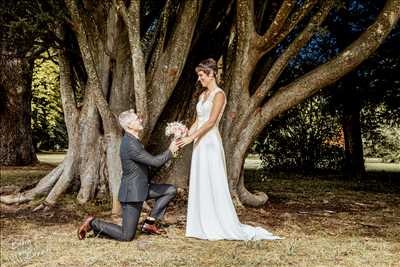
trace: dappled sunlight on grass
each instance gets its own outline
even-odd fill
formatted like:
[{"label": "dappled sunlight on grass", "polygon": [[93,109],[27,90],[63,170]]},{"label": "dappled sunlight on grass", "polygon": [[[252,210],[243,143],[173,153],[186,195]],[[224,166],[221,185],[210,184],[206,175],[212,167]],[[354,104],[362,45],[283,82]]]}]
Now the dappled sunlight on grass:
[{"label": "dappled sunlight on grass", "polygon": [[42,153],[38,153],[37,156],[39,161],[45,163],[56,165],[62,162],[66,155],[66,153],[64,152],[51,152],[45,153],[47,152],[40,152]]},{"label": "dappled sunlight on grass", "polygon": [[[265,191],[270,197],[269,202],[261,209],[249,208],[237,211],[243,223],[261,226],[286,239],[278,241],[205,241],[184,237],[186,206],[184,201],[179,202],[169,209],[168,215],[178,217],[178,222],[167,228],[167,236],[151,236],[139,234],[137,239],[131,242],[120,242],[92,236],[81,242],[76,237],[76,229],[87,214],[94,214],[111,221],[120,222],[120,218],[112,218],[109,213],[110,205],[109,201],[97,201],[84,206],[77,204],[75,194],[65,194],[56,207],[48,211],[32,212],[35,203],[12,206],[1,205],[1,266],[43,265],[90,266],[398,266],[400,259],[400,186],[395,177],[389,178],[376,175],[369,180],[361,182],[349,181],[334,175],[321,175],[307,176],[295,174],[273,174],[263,175],[261,171],[247,171],[246,176],[247,187],[251,190]],[[22,185],[36,179],[29,169],[7,173],[5,185],[17,179]]]},{"label": "dappled sunlight on grass", "polygon": [[89,238],[84,241],[78,241],[75,237],[75,227],[71,225],[60,228],[54,226],[38,229],[36,225],[32,226],[27,223],[25,234],[4,238],[2,244],[2,266],[15,266],[28,264],[39,265],[66,265],[85,266],[89,265],[102,266],[242,266],[294,265],[299,266],[333,266],[338,264],[344,266],[394,266],[399,257],[395,254],[400,248],[398,243],[389,242],[379,238],[361,238],[357,237],[325,236],[320,233],[306,234],[291,231],[285,240],[272,242],[268,241],[245,242],[231,241],[205,241],[183,238],[183,230],[172,227],[168,230],[168,238],[140,235],[137,240],[125,243],[99,238]]}]

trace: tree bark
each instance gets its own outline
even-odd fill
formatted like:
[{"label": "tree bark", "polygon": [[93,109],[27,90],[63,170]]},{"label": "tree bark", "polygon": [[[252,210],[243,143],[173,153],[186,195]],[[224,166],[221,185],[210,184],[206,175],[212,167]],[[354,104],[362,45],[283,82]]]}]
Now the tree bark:
[{"label": "tree bark", "polygon": [[[160,116],[151,135],[147,148],[154,153],[158,153],[166,149],[169,142],[165,136],[165,130],[166,122],[180,121],[189,126],[193,123],[196,116],[195,108],[198,98],[197,98],[202,88],[196,84],[197,76],[194,70],[201,60],[209,57],[218,59],[226,47],[229,37],[229,31],[231,30],[234,14],[232,6],[234,1],[228,0],[212,0],[203,6],[199,16],[202,20],[202,23],[198,24],[193,39],[190,52],[183,70],[178,82],[172,94]],[[188,188],[192,146],[187,146],[184,150],[180,151],[180,159],[172,162],[165,168],[157,172],[156,180],[174,184],[182,188]]]},{"label": "tree bark", "polygon": [[[203,24],[201,19],[208,16],[201,11],[205,4],[202,0],[180,2],[174,15],[163,12],[167,24],[159,23],[159,32],[162,42],[154,44],[149,55],[132,55],[138,48],[138,22],[128,15],[136,15],[138,6],[126,6],[127,18],[124,24],[118,14],[116,1],[110,6],[104,2],[97,2],[66,0],[71,19],[69,23],[74,31],[83,60],[87,76],[84,86],[85,96],[82,109],[77,109],[78,117],[69,118],[72,127],[67,125],[71,151],[62,165],[62,172],[46,199],[47,203],[53,204],[74,179],[80,179],[81,187],[78,198],[81,203],[85,203],[104,190],[99,188],[108,180],[109,192],[113,200],[113,212],[118,205],[117,196],[121,169],[118,153],[121,131],[115,118],[122,110],[147,108],[149,114],[145,128],[143,142],[158,151],[168,146],[163,133],[166,121],[183,120],[189,125],[193,118],[198,88],[187,88],[195,83],[195,75],[190,75],[200,60],[212,56],[219,60],[224,55],[224,87],[227,97],[226,111],[220,125],[226,156],[229,184],[232,195],[239,205],[261,206],[268,200],[267,194],[250,192],[244,186],[243,166],[248,149],[261,131],[271,120],[346,74],[368,57],[381,43],[397,22],[400,15],[399,0],[389,0],[373,25],[337,57],[276,91],[271,90],[288,63],[320,28],[322,23],[334,6],[334,0],[323,0],[317,5],[315,0],[309,0],[298,10],[293,11],[289,1],[284,1],[270,27],[263,35],[258,34],[254,25],[253,0],[237,0],[235,9],[229,5],[233,2],[211,1],[206,3],[212,6],[219,6],[218,11],[224,18],[231,10],[235,10],[234,25],[216,20]],[[307,19],[306,25],[297,38],[281,53],[255,91],[251,94],[250,83],[258,62],[266,53],[277,46],[302,19]],[[184,151],[184,160],[177,160],[170,171],[162,177],[163,181],[171,181],[183,187],[187,187],[190,156],[190,148]],[[214,45],[203,41],[221,28],[225,27],[220,38],[215,39]],[[68,66],[62,80],[70,93]],[[54,179],[45,178],[42,182],[55,183]],[[146,86],[142,84],[145,70]],[[121,6],[129,3],[118,1]],[[82,11],[80,4],[87,5]],[[215,15],[210,10],[205,13]],[[89,3],[100,6],[91,7]],[[149,63],[147,68],[141,65]],[[138,72],[140,77],[133,77]]]},{"label": "tree bark", "polygon": [[38,162],[32,140],[31,121],[31,101],[32,95],[31,86],[33,67],[33,63],[29,60],[23,57],[19,57],[14,53],[2,50],[0,57],[0,149],[0,165],[27,165]]},{"label": "tree bark", "polygon": [[344,134],[345,148],[345,170],[349,176],[358,179],[362,179],[366,174],[364,162],[362,140],[361,136],[360,113],[361,106],[359,102],[353,97],[350,98],[355,101],[353,101],[350,103],[346,102],[344,103],[343,118],[343,122],[342,122]]},{"label": "tree bark", "polygon": [[[228,157],[228,169],[232,194],[246,192],[247,204],[260,206],[264,204],[268,197],[261,199],[257,196],[250,198],[240,181],[241,170],[247,150],[262,130],[272,119],[311,96],[323,88],[333,83],[356,67],[376,50],[396,24],[400,15],[400,0],[388,0],[373,24],[356,40],[336,57],[285,86],[268,95],[272,86],[279,77],[286,66],[289,59],[295,55],[319,29],[321,24],[334,6],[334,1],[322,1],[317,10],[310,19],[308,24],[296,39],[283,51],[266,77],[254,94],[250,95],[249,81],[253,72],[251,68],[256,65],[254,61],[259,59],[263,52],[256,49],[260,36],[255,32],[252,18],[253,10],[250,5],[251,0],[239,0],[237,6],[237,23],[238,43],[236,48],[237,52],[233,62],[232,78],[227,91],[229,92],[226,119],[222,128],[229,133],[223,140]],[[263,49],[268,49],[269,45],[265,45]],[[271,35],[281,35],[278,31],[276,33]]]}]

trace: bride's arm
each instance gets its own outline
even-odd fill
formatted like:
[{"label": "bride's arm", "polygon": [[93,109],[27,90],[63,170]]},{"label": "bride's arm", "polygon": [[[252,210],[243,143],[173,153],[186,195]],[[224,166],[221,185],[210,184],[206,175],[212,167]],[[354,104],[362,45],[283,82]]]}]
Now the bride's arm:
[{"label": "bride's arm", "polygon": [[213,104],[211,113],[209,118],[207,122],[206,122],[198,129],[192,133],[187,137],[183,138],[179,141],[177,143],[178,146],[181,147],[185,146],[190,143],[194,141],[195,139],[199,139],[211,129],[214,127],[218,119],[220,113],[225,103],[225,98],[222,92],[218,92],[215,96],[213,100]]}]

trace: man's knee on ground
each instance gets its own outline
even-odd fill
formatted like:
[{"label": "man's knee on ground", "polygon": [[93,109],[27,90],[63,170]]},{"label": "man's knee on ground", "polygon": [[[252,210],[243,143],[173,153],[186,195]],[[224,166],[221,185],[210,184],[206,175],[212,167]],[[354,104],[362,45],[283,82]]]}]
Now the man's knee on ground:
[{"label": "man's knee on ground", "polygon": [[132,233],[124,234],[121,241],[130,241],[134,240],[135,236],[135,232]]},{"label": "man's knee on ground", "polygon": [[169,195],[176,196],[177,192],[177,189],[175,185],[171,185],[167,192]]}]

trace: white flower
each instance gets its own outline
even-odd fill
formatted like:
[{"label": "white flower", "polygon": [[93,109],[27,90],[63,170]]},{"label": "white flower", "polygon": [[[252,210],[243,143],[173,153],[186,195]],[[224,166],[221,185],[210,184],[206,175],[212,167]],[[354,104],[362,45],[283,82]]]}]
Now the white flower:
[{"label": "white flower", "polygon": [[188,132],[188,130],[186,126],[180,122],[172,122],[167,124],[165,131],[165,135],[168,136],[174,135],[173,136],[173,138],[174,140],[187,136]]}]

